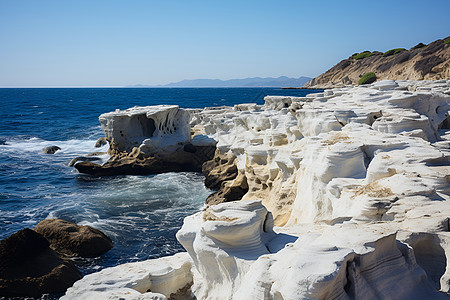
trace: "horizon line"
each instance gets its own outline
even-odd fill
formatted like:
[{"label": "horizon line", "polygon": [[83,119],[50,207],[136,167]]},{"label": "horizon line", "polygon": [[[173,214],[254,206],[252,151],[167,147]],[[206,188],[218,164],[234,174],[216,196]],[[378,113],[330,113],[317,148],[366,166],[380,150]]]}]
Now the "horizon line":
[{"label": "horizon line", "polygon": [[122,88],[126,89],[135,88],[192,88],[279,88],[292,87],[290,86],[164,86],[158,85],[160,86],[0,86],[0,89],[10,89],[21,88],[25,89],[52,88]]}]

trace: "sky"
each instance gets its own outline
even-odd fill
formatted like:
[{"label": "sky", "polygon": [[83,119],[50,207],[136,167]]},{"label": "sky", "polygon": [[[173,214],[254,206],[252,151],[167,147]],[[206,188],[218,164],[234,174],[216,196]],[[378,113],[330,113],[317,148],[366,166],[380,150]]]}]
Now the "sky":
[{"label": "sky", "polygon": [[167,0],[163,1],[141,0],[51,0],[0,0],[0,87],[97,86],[154,85],[199,78],[220,79],[255,77],[301,76],[316,77],[355,52],[367,50],[385,51],[400,47],[409,49],[420,42],[427,43],[450,36],[450,0],[406,1],[401,0],[341,1],[229,0],[225,1]]}]

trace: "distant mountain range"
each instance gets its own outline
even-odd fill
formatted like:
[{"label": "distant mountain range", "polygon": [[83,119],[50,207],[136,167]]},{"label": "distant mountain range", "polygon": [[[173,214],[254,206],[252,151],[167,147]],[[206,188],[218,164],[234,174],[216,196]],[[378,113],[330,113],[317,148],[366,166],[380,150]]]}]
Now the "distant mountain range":
[{"label": "distant mountain range", "polygon": [[[301,87],[307,82],[311,80],[312,78],[302,76],[298,78],[290,78],[285,76],[281,76],[277,78],[270,77],[264,78],[259,77],[239,79],[224,80],[216,79],[204,79],[184,80],[177,82],[164,85],[159,85],[155,87]],[[150,87],[152,86],[136,85],[134,86],[127,86],[130,87]]]}]

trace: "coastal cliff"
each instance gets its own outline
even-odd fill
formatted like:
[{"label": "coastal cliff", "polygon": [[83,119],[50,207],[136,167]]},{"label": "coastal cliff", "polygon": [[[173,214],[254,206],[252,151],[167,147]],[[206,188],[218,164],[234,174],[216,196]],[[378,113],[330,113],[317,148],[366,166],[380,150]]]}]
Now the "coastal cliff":
[{"label": "coastal cliff", "polygon": [[[134,108],[142,115],[153,120],[130,121],[137,116],[129,111],[119,111],[99,118],[111,120],[122,119],[120,127],[116,122],[102,122],[113,156],[129,151],[155,157],[161,152],[188,150],[192,147],[209,146],[216,150],[207,172],[217,177],[209,182],[225,194],[234,187],[241,187],[243,193],[236,202],[217,197],[201,211],[186,218],[176,237],[187,251],[169,257],[122,265],[86,276],[69,288],[63,299],[344,299],[446,299],[450,289],[450,80],[426,81],[398,81],[386,80],[362,86],[336,88],[302,97],[266,96],[264,105],[248,104],[226,107],[185,110],[179,108],[167,120],[158,116],[169,115],[168,109]],[[143,132],[143,128],[160,128],[158,124],[178,124],[160,135],[155,135],[156,129]],[[139,138],[130,141],[133,134]]]},{"label": "coastal cliff", "polygon": [[376,75],[377,80],[431,80],[450,79],[450,37],[431,42],[428,46],[421,43],[408,50],[400,48],[389,50],[385,52],[373,51],[365,51],[361,53],[356,53],[340,62],[324,73],[307,82],[303,87],[310,88],[327,88],[356,85],[362,76],[367,73],[372,72]]}]

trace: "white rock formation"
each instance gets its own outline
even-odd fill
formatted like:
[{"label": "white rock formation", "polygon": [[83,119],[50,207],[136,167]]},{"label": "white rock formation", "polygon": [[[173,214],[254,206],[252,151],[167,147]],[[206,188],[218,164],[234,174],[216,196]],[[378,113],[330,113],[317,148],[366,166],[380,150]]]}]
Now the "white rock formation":
[{"label": "white rock formation", "polygon": [[107,138],[114,149],[120,152],[122,151],[131,152],[134,147],[139,147],[141,152],[150,154],[160,152],[169,151],[173,151],[179,148],[179,145],[190,141],[189,112],[180,108],[176,105],[157,105],[159,106],[135,107],[124,110],[117,110],[113,112],[102,114],[99,119]]},{"label": "white rock formation", "polygon": [[192,285],[191,260],[187,253],[179,253],[173,256],[167,257],[135,263],[129,263],[106,269],[94,274],[88,275],[74,284],[61,299],[121,299],[166,299],[165,295],[169,295],[183,289],[184,287]]},{"label": "white rock formation", "polygon": [[[365,86],[334,89],[302,97],[266,97],[265,105],[250,104],[191,111],[191,127],[199,143],[216,144],[222,153],[236,156],[239,173],[247,178],[249,189],[243,200],[207,207],[201,212],[187,218],[177,237],[188,252],[159,260],[156,266],[150,264],[154,261],[132,264],[148,275],[144,285],[152,292],[136,287],[138,273],[126,265],[87,276],[68,290],[66,297],[88,297],[95,292],[106,297],[118,296],[128,299],[144,299],[160,292],[162,298],[175,294],[180,288],[190,286],[190,293],[198,299],[441,299],[450,291],[450,80],[432,81],[384,81]],[[151,288],[149,283],[156,274],[164,274],[162,281],[167,282],[167,288]],[[178,274],[183,274],[186,279],[173,286]],[[160,264],[168,264],[164,273]]]}]

